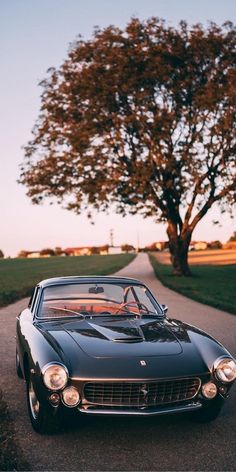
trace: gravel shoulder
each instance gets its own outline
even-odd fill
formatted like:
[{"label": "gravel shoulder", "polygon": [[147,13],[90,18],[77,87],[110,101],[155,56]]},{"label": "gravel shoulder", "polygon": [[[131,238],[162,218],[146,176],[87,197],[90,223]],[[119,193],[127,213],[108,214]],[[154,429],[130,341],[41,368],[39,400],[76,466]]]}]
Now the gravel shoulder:
[{"label": "gravel shoulder", "polygon": [[[57,436],[40,436],[32,430],[27,414],[24,383],[15,376],[15,318],[28,302],[26,298],[0,310],[0,385],[10,408],[11,416],[15,423],[19,443],[32,470],[63,471],[71,471],[82,470],[86,471],[131,470],[145,471],[162,470],[177,471],[183,470],[234,471],[236,462],[236,387],[232,389],[231,397],[227,402],[220,417],[214,422],[208,425],[199,425],[190,423],[185,415],[151,418],[83,418],[77,422],[70,422]],[[139,254],[134,261],[117,273],[123,276],[131,276],[142,280],[149,285],[161,303],[166,303],[169,307],[169,317],[175,317],[206,330],[224,344],[231,353],[236,357],[236,317],[232,315],[188,299],[164,287],[156,278],[146,254]]]}]

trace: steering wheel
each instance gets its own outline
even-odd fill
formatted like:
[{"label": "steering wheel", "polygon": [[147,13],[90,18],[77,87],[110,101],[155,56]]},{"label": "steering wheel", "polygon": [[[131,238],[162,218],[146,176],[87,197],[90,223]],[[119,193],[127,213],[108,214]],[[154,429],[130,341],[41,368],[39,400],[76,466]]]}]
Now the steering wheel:
[{"label": "steering wheel", "polygon": [[[149,313],[149,311],[147,307],[143,303],[135,301],[131,301],[129,302],[125,302],[120,305],[118,309],[117,311],[116,309],[115,315],[119,313],[120,311],[124,311],[129,312],[128,307],[134,305],[139,307],[139,309],[141,309],[147,313]],[[136,314],[139,315],[139,313]]]}]

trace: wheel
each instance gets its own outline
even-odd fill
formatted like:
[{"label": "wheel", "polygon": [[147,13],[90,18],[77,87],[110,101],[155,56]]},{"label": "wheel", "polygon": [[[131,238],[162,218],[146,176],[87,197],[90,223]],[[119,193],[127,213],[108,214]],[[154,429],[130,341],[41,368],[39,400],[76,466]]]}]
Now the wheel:
[{"label": "wheel", "polygon": [[22,370],[20,364],[19,360],[19,356],[17,350],[16,351],[16,370],[17,376],[21,379],[23,379],[24,378]]},{"label": "wheel", "polygon": [[221,397],[217,397],[217,398],[211,401],[209,399],[208,403],[203,406],[200,410],[193,413],[192,414],[192,421],[196,422],[197,423],[205,423],[213,421],[217,418],[221,411],[224,401]]},{"label": "wheel", "polygon": [[38,399],[36,394],[31,376],[30,375],[27,381],[27,397],[28,409],[31,422],[34,430],[39,433],[44,434],[54,433],[58,431],[60,427],[60,423],[59,412],[55,408],[50,405],[43,405]]}]

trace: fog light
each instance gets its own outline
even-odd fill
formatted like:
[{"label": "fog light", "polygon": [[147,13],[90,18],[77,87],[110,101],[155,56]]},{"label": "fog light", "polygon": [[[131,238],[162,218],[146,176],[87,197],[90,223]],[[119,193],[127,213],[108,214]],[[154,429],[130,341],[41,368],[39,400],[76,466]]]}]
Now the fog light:
[{"label": "fog light", "polygon": [[76,388],[74,387],[67,387],[62,393],[62,399],[65,406],[70,407],[74,407],[78,405],[80,401],[80,395]]},{"label": "fog light", "polygon": [[60,395],[58,393],[54,393],[50,395],[49,400],[53,406],[57,406],[60,402]]},{"label": "fog light", "polygon": [[202,386],[202,393],[205,397],[209,399],[213,399],[217,394],[217,389],[216,385],[212,382],[208,382]]}]

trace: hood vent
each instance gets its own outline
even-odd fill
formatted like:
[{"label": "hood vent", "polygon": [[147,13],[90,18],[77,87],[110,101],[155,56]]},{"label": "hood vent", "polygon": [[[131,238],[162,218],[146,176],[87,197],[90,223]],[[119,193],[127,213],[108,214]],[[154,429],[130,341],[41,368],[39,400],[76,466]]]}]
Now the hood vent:
[{"label": "hood vent", "polygon": [[129,343],[142,342],[143,340],[144,339],[140,336],[136,336],[138,337],[126,337],[116,338],[112,340],[115,342],[125,343]]}]

